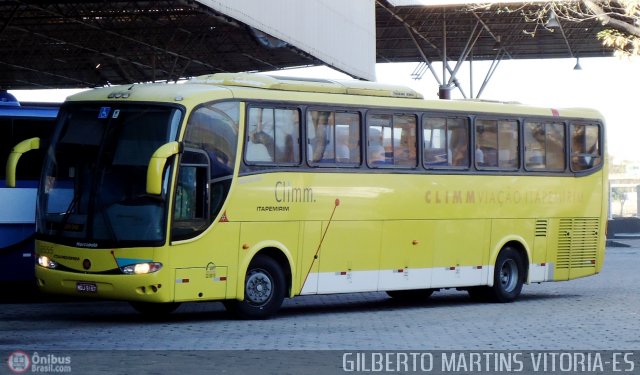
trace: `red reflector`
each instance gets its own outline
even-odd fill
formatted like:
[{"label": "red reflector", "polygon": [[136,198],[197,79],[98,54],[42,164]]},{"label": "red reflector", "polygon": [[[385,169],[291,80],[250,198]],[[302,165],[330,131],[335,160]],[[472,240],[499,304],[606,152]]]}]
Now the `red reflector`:
[{"label": "red reflector", "polygon": [[481,266],[476,266],[476,269],[481,269],[484,267],[480,265]]},{"label": "red reflector", "polygon": [[227,279],[227,277],[220,277],[220,281],[226,281]]},{"label": "red reflector", "polygon": [[457,268],[455,267],[449,267],[449,270],[454,270]]},{"label": "red reflector", "polygon": [[398,269],[397,272],[402,273],[406,270],[403,269]]},{"label": "red reflector", "polygon": [[346,271],[342,271],[341,273],[340,271],[340,275],[347,275],[347,272]]},{"label": "red reflector", "polygon": [[546,266],[546,263],[541,263],[541,266]]},{"label": "red reflector", "polygon": [[189,279],[182,279],[182,283],[189,283]]},{"label": "red reflector", "polygon": [[596,260],[591,260],[592,265],[593,264],[596,264]]}]

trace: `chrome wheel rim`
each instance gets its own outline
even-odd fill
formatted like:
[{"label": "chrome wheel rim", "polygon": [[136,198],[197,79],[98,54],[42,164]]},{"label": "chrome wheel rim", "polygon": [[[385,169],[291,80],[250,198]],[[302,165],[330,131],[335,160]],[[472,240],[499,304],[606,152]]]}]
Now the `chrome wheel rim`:
[{"label": "chrome wheel rim", "polygon": [[500,270],[500,282],[502,287],[504,291],[508,292],[512,292],[515,288],[517,284],[518,280],[518,268],[516,262],[512,259],[507,259],[503,264]]},{"label": "chrome wheel rim", "polygon": [[255,305],[262,305],[268,301],[271,298],[273,290],[273,285],[270,277],[264,270],[252,270],[246,281],[245,290],[246,297],[249,302]]}]

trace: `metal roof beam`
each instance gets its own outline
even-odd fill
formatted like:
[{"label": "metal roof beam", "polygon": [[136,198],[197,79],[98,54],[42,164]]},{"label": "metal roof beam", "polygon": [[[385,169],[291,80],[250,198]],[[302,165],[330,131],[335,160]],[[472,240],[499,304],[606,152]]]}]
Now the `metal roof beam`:
[{"label": "metal roof beam", "polygon": [[123,39],[133,43],[150,49],[156,52],[182,58],[202,65],[215,70],[219,70],[214,66],[206,62],[191,58],[169,50],[164,47],[160,47],[140,40],[135,38],[129,37],[120,33],[102,28],[91,23],[74,18],[70,18],[60,13],[41,7],[33,5],[29,5],[31,8],[36,9],[54,16],[59,17],[95,30],[102,32],[111,36]]},{"label": "metal roof beam", "polygon": [[476,98],[480,98],[483,92],[496,70],[499,64],[507,53],[504,49],[500,49],[497,54],[488,70],[480,89],[477,94]]},{"label": "metal roof beam", "polygon": [[[494,40],[494,41],[498,43],[502,43],[502,42],[501,38],[498,38],[481,18],[481,17],[476,14],[476,12],[472,12],[473,16],[482,24],[484,28]],[[505,48],[505,52],[507,56],[511,59],[512,57],[506,49]]]},{"label": "metal roof beam", "polygon": [[[52,73],[44,71],[40,71],[29,67],[17,65],[1,61],[0,60],[0,64],[13,68],[28,71],[42,75],[50,76],[64,79],[65,80],[70,81],[87,86],[91,86],[92,83],[70,76]],[[45,86],[47,85],[42,85]]]},{"label": "metal roof beam", "polygon": [[475,45],[475,44],[482,33],[482,28],[476,33],[478,26],[481,23],[477,21],[462,52],[460,55],[453,72],[450,73],[450,78],[447,85],[450,85],[456,77],[457,73],[459,70],[463,62],[464,62]]},{"label": "metal roof beam", "polygon": [[415,45],[418,51],[422,57],[423,61],[431,72],[433,76],[436,80],[439,85],[443,84],[442,83],[431,63],[423,51],[421,47],[413,34],[413,30],[407,25],[405,23],[405,28]]},{"label": "metal roof beam", "polygon": [[408,27],[412,32],[423,40],[439,53],[442,56],[442,51],[433,43],[429,39],[425,37],[416,29],[412,25],[407,22],[401,17],[383,4],[380,0],[376,0],[376,2],[380,7],[384,9],[388,12],[396,19],[401,22],[404,27]]},{"label": "metal roof beam", "polygon": [[2,34],[11,23],[15,16],[17,12],[20,7],[20,5],[16,5],[11,11],[10,15],[7,18],[6,22],[4,22],[4,23],[0,29],[0,34]]}]

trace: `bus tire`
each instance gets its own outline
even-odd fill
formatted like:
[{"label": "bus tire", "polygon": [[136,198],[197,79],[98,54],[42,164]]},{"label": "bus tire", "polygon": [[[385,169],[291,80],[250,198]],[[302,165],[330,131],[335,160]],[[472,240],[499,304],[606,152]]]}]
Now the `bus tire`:
[{"label": "bus tire", "polygon": [[247,270],[244,283],[244,300],[240,301],[226,301],[225,306],[228,310],[239,318],[244,319],[265,319],[276,313],[282,305],[285,296],[286,288],[286,282],[285,277],[280,265],[271,257],[264,255],[257,255],[251,262]]},{"label": "bus tire", "polygon": [[496,260],[494,272],[494,281],[493,285],[489,290],[489,295],[492,301],[503,303],[512,302],[520,295],[525,277],[525,270],[524,261],[520,253],[513,247],[507,246],[501,250]]},{"label": "bus tire", "polygon": [[399,301],[408,302],[420,302],[425,300],[429,298],[433,294],[434,290],[432,289],[416,289],[414,290],[398,290],[386,291],[387,295],[392,298]]},{"label": "bus tire", "polygon": [[180,303],[161,303],[139,302],[130,302],[130,305],[138,312],[146,317],[153,318],[160,318],[165,317],[169,315],[175,311],[180,305]]}]

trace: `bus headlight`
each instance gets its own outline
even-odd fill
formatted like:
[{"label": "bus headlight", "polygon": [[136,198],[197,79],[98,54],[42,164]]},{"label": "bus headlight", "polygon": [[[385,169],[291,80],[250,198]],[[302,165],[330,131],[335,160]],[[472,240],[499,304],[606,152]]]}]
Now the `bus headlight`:
[{"label": "bus headlight", "polygon": [[37,255],[37,263],[41,266],[45,268],[53,269],[57,268],[58,264],[54,261],[52,260],[48,257],[43,255],[39,255],[38,257]]},{"label": "bus headlight", "polygon": [[121,267],[121,271],[125,274],[144,274],[153,273],[158,271],[162,268],[162,264],[157,262],[151,262],[147,263],[141,263],[129,265]]}]

